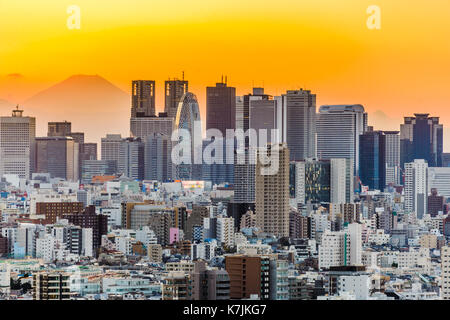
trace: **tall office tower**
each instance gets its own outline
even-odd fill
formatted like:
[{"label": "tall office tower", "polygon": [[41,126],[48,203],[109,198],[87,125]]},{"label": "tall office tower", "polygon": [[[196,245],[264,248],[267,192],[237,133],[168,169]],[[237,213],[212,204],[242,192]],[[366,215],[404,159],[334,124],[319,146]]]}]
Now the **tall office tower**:
[{"label": "tall office tower", "polygon": [[[245,140],[244,150],[236,150],[236,155],[234,161],[234,203],[245,204],[244,206],[240,206],[242,214],[246,212],[249,206],[253,206],[255,201],[255,168],[256,146],[249,147],[249,140],[247,137]],[[264,94],[264,88],[253,88],[253,92],[254,93],[236,97],[236,129],[240,129],[244,131],[244,133],[248,131],[250,127],[250,101],[264,100],[268,100],[272,99],[270,95]],[[243,157],[244,163],[237,162],[237,157]]]},{"label": "tall office tower", "polygon": [[147,80],[132,80],[132,98],[131,117],[134,118],[147,117],[151,117],[155,116],[155,81]]},{"label": "tall office tower", "polygon": [[282,95],[283,101],[286,111],[286,139],[290,154],[291,160],[303,160],[303,159],[316,157],[316,95],[311,93],[311,91],[301,89],[299,90],[288,90],[287,93]]},{"label": "tall office tower", "polygon": [[162,134],[171,137],[174,129],[174,118],[168,117],[164,113],[160,113],[158,117],[153,117],[131,118],[130,121],[130,128],[131,136],[133,137],[145,139],[145,137],[155,134]]},{"label": "tall office tower", "polygon": [[392,184],[393,185],[398,185],[401,183],[400,148],[400,138],[399,131],[384,131],[385,141],[385,147],[386,169],[386,185]]},{"label": "tall office tower", "polygon": [[361,265],[362,241],[362,232],[361,225],[357,223],[353,223],[348,225],[347,229],[343,231],[335,231],[325,230],[322,236],[321,243],[319,247],[319,269],[329,269],[330,267],[349,266],[356,266]]},{"label": "tall office tower", "polygon": [[122,142],[122,138],[120,134],[107,134],[105,138],[101,138],[101,160],[111,160],[116,161],[117,165],[118,165],[119,156],[120,152],[120,146]]},{"label": "tall office tower", "polygon": [[78,143],[74,142],[73,138],[66,136],[67,137],[55,136],[51,136],[47,137],[40,137],[36,138],[36,156],[35,173],[49,173],[54,178],[61,178],[66,180],[77,181],[79,178],[79,148]]},{"label": "tall office tower", "polygon": [[[267,96],[267,99],[263,99],[259,96],[250,98],[249,107],[249,128],[256,130],[257,140],[251,145],[255,147],[257,141],[259,147],[263,147],[267,142],[272,143],[283,143],[283,122],[282,118],[285,113],[283,109],[282,101],[281,97],[277,97]],[[266,135],[262,135],[262,130],[266,130]],[[271,130],[279,130],[274,132],[274,135]]]},{"label": "tall office tower", "polygon": [[367,115],[362,105],[326,105],[320,107],[316,124],[317,128],[317,155],[319,159],[344,158],[353,160],[355,174],[359,173],[359,136],[367,130]]},{"label": "tall office tower", "polygon": [[269,286],[270,282],[269,269],[270,260],[268,256],[250,255],[225,255],[225,269],[228,273],[230,281],[230,299],[246,299],[250,298],[250,295],[257,295],[262,300],[269,300]]},{"label": "tall office tower", "polygon": [[404,187],[405,203],[405,209],[407,213],[415,212],[418,218],[421,219],[426,212],[427,208],[428,184],[428,179],[427,175],[428,171],[428,165],[426,161],[422,159],[415,159],[414,162],[405,163],[405,183]]},{"label": "tall office tower", "polygon": [[13,111],[11,117],[0,117],[0,178],[5,174],[12,174],[17,175],[21,178],[29,179],[34,171],[35,145],[36,125],[36,119],[33,117],[23,117],[23,110],[19,110],[19,106]]},{"label": "tall office tower", "polygon": [[69,136],[71,132],[71,122],[63,121],[65,122],[49,122],[48,125],[48,132],[47,136],[50,137],[56,136],[61,137]]},{"label": "tall office tower", "polygon": [[[277,144],[279,145],[268,144],[266,148],[258,148],[258,157],[255,170],[255,203],[256,223],[259,230],[272,234],[278,237],[289,237],[289,150],[285,144]],[[260,156],[262,153],[272,160],[266,164],[262,162]]]},{"label": "tall office tower", "polygon": [[429,114],[414,114],[414,117],[404,117],[404,124],[400,124],[401,154],[401,163],[402,168],[406,162],[411,162],[416,159],[425,159],[430,167],[438,167],[442,166],[443,140],[443,125],[439,123],[439,117],[429,117]]},{"label": "tall office tower", "polygon": [[172,147],[171,140],[170,136],[155,133],[155,134],[147,136],[144,141],[145,145],[145,154],[144,158],[145,166],[144,173],[145,179],[150,180],[156,180],[160,182],[164,182],[172,179],[172,168],[171,153]]},{"label": "tall office tower", "polygon": [[119,152],[118,166],[118,172],[124,174],[126,177],[137,180],[144,180],[144,144],[140,138],[126,138],[121,141]]},{"label": "tall office tower", "polygon": [[359,172],[359,177],[362,185],[368,186],[370,190],[377,190],[384,191],[386,184],[386,137],[382,131],[374,131],[370,130],[362,134],[359,139],[359,157],[360,161]]},{"label": "tall office tower", "polygon": [[[85,139],[84,132],[70,132],[68,133],[67,133],[63,136],[69,136],[73,138],[74,142],[76,142],[78,145],[78,152],[79,158],[78,160],[79,168],[78,170],[81,176],[82,164],[82,162],[85,157],[83,154],[83,145],[85,141]],[[65,133],[66,132],[61,132],[61,134]],[[69,129],[71,128],[66,128]],[[50,133],[50,128],[49,131]],[[63,131],[65,130],[60,130]]]},{"label": "tall office tower", "polygon": [[441,248],[441,298],[444,300],[450,300],[450,248],[449,246],[445,246]]},{"label": "tall office tower", "polygon": [[331,188],[330,203],[353,203],[354,189],[353,159],[330,159],[331,167],[330,166],[331,173],[331,177],[330,182]]},{"label": "tall office tower", "polygon": [[178,148],[174,153],[175,165],[175,176],[177,179],[188,180],[201,180],[202,160],[202,148],[201,125],[200,113],[197,98],[193,93],[187,92],[180,100],[175,120],[175,128],[178,129],[188,130],[190,137],[189,142],[187,138],[180,135],[176,141],[174,148]]},{"label": "tall office tower", "polygon": [[223,137],[226,138],[226,129],[235,129],[236,125],[236,88],[227,86],[227,81],[222,79],[222,83],[216,83],[216,87],[206,87],[206,129],[217,129],[221,131]]},{"label": "tall office tower", "polygon": [[165,107],[164,111],[168,117],[174,118],[176,117],[179,103],[182,99],[183,95],[188,92],[188,81],[183,79],[181,80],[177,79],[169,80],[165,81]]},{"label": "tall office tower", "polygon": [[245,133],[250,127],[250,101],[263,100],[269,100],[273,98],[270,95],[264,94],[264,88],[253,88],[252,94],[248,94],[243,96],[236,96],[236,129],[242,129]]}]

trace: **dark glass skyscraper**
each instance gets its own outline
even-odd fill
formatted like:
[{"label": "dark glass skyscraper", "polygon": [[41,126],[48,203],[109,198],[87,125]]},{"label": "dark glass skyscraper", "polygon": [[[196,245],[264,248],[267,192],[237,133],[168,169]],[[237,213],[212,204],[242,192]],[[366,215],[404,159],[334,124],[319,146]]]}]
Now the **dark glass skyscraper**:
[{"label": "dark glass skyscraper", "polygon": [[233,87],[228,87],[226,81],[225,82],[217,83],[215,87],[207,87],[206,92],[206,129],[217,129],[221,131],[224,138],[226,137],[226,129],[235,129],[236,125],[236,89]]},{"label": "dark glass skyscraper", "polygon": [[360,136],[359,143],[360,160],[359,175],[362,184],[369,187],[370,189],[375,190],[374,189],[383,191],[386,184],[386,137],[382,131],[368,131]]},{"label": "dark glass skyscraper", "polygon": [[406,162],[411,162],[415,159],[425,159],[430,167],[438,167],[442,166],[443,140],[443,125],[439,123],[439,117],[429,117],[429,114],[415,114],[414,117],[405,117],[404,122],[401,126],[401,164],[403,168]]}]

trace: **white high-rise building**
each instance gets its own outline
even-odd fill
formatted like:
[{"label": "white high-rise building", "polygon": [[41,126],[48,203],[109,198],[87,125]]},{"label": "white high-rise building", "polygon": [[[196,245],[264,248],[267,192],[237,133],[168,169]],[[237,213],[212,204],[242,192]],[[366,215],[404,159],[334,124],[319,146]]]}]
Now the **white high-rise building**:
[{"label": "white high-rise building", "polygon": [[217,240],[222,246],[233,247],[234,245],[234,218],[230,217],[219,217],[221,218],[217,218],[216,227]]},{"label": "white high-rise building", "polygon": [[17,105],[17,109],[12,111],[12,117],[0,117],[0,178],[6,174],[18,175],[21,178],[30,178],[31,174],[34,170],[35,144],[36,128],[36,119],[33,117],[23,117],[23,110],[19,110]]},{"label": "white high-rise building", "polygon": [[428,165],[426,161],[422,159],[415,159],[414,162],[409,163],[405,163],[405,184],[404,188],[405,206],[405,210],[408,212],[415,212],[417,217],[421,219],[425,213],[427,213],[428,180]]},{"label": "white high-rise building", "polygon": [[317,157],[320,159],[325,159],[340,158],[353,159],[354,163],[354,173],[359,172],[359,136],[367,130],[367,125],[368,117],[362,105],[325,105],[320,107],[316,122],[317,130]]},{"label": "white high-rise building", "polygon": [[385,139],[385,149],[386,171],[386,185],[392,184],[397,185],[401,184],[400,177],[401,179],[400,162],[400,138],[399,131],[384,131]]},{"label": "white high-rise building", "polygon": [[330,200],[331,203],[353,203],[354,184],[353,163],[353,159],[331,159],[330,176],[330,187],[331,191]]},{"label": "white high-rise building", "polygon": [[358,223],[352,223],[348,225],[348,231],[347,229],[348,236],[350,239],[350,259],[349,264],[353,266],[362,264],[362,225]]}]

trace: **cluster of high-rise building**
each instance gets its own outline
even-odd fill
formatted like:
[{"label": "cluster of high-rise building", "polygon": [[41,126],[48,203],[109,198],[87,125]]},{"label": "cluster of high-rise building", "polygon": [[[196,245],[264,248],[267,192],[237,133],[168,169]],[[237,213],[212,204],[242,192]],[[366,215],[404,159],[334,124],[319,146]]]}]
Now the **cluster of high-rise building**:
[{"label": "cluster of high-rise building", "polygon": [[[450,157],[443,152],[443,127],[438,118],[419,113],[405,119],[399,131],[381,131],[368,125],[368,115],[362,105],[324,105],[316,109],[316,95],[307,89],[289,90],[279,96],[272,96],[259,87],[242,97],[224,80],[206,89],[206,138],[202,131],[199,103],[184,77],[164,82],[164,112],[156,113],[156,82],[152,80],[132,80],[130,136],[107,132],[101,142],[101,152],[97,154],[97,144],[84,142],[84,133],[72,131],[71,122],[49,122],[47,137],[36,137],[36,120],[17,107],[10,116],[0,116],[0,299],[20,298],[41,300],[100,299],[224,300],[233,299],[288,300],[336,300],[450,299],[449,268],[450,217],[448,213],[450,193]],[[223,161],[206,161],[205,156],[215,159],[220,155]],[[182,138],[182,132],[189,132],[189,139]]]}]

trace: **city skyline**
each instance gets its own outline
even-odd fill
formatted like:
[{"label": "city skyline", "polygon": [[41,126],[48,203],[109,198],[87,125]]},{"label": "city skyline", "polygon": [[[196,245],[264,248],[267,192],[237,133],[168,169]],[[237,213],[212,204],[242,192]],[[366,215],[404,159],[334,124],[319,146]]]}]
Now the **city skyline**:
[{"label": "city skyline", "polygon": [[61,300],[96,301],[117,300],[176,301],[162,307],[163,316],[206,316],[211,318],[280,315],[288,309],[277,300],[305,301],[358,300],[379,301],[450,300],[450,90],[449,0],[282,0],[274,1],[246,0],[211,1],[203,0],[75,0],[0,0],[0,45],[0,300]]},{"label": "city skyline", "polygon": [[[450,28],[446,13],[450,8],[450,4],[444,0],[426,4],[420,1],[376,1],[381,10],[381,30],[371,30],[366,27],[368,1],[347,0],[338,3],[330,0],[293,2],[289,0],[283,0],[273,4],[253,1],[214,3],[197,0],[186,3],[180,2],[170,10],[162,1],[118,1],[112,3],[77,1],[81,14],[81,28],[73,30],[67,28],[69,1],[47,1],[29,2],[24,7],[11,1],[0,3],[0,11],[10,13],[0,21],[0,35],[4,41],[0,46],[0,99],[8,100],[14,105],[71,76],[79,74],[100,75],[127,93],[131,93],[130,80],[135,79],[152,79],[156,81],[156,106],[159,112],[164,105],[163,81],[176,77],[181,79],[183,70],[190,83],[189,90],[197,95],[203,119],[206,101],[206,87],[219,82],[221,75],[228,75],[228,83],[237,89],[236,95],[245,95],[255,86],[264,86],[267,93],[280,96],[285,90],[308,89],[317,94],[317,106],[328,104],[363,104],[369,114],[378,113],[377,120],[370,124],[381,130],[399,129],[388,122],[402,123],[402,117],[415,112],[427,112],[441,116],[441,123],[450,124],[450,114],[447,110],[450,63],[447,58],[450,50],[447,40]],[[128,105],[124,105],[118,115],[129,113]],[[72,122],[84,132],[83,124]],[[128,131],[126,122],[122,128],[124,134]],[[47,119],[47,121],[59,121],[65,119]],[[142,44],[141,38],[150,39]],[[16,28],[19,20],[22,28]],[[450,150],[448,142],[444,150]],[[98,106],[104,111],[107,106]],[[444,136],[450,137],[447,129]],[[115,19],[117,13],[122,19]]]}]

